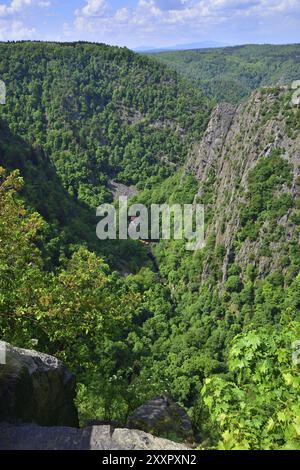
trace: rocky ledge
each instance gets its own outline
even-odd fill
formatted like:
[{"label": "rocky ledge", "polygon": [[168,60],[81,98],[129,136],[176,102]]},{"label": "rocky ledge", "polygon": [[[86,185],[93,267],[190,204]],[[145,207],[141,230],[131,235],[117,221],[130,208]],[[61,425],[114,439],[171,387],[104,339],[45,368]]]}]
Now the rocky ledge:
[{"label": "rocky ledge", "polygon": [[43,427],[32,424],[26,424],[17,426],[3,423],[0,426],[0,450],[185,450],[189,448],[184,445],[176,443],[168,440],[155,437],[142,431],[119,428],[115,429],[108,425],[94,426],[81,429],[65,427]]},{"label": "rocky ledge", "polygon": [[[147,433],[142,430],[115,427],[111,425],[94,425],[84,428],[79,428],[77,411],[74,403],[75,393],[75,376],[69,372],[61,362],[54,357],[34,351],[16,348],[6,343],[0,342],[0,346],[2,353],[0,367],[0,450],[180,450],[189,449],[185,445],[176,443]],[[161,425],[162,420],[167,422],[170,431],[170,421],[175,412],[178,421],[180,413],[173,403],[161,403],[156,401],[147,405],[146,410],[151,408],[150,427],[155,430],[156,417]],[[145,408],[139,410],[132,418],[130,427],[145,419]],[[143,428],[150,423],[142,422]]]}]

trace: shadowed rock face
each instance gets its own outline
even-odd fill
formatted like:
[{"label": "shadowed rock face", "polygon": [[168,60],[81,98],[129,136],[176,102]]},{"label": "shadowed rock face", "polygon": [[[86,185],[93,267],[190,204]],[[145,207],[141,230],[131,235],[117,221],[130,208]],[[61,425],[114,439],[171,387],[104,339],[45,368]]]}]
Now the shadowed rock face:
[{"label": "shadowed rock face", "polygon": [[201,142],[196,144],[189,157],[186,166],[186,173],[193,173],[200,182],[205,181],[208,177],[210,172],[216,165],[219,155],[222,150],[229,131],[231,127],[236,113],[236,109],[233,105],[226,103],[220,103],[213,111],[209,122]]},{"label": "shadowed rock face", "polygon": [[193,442],[193,432],[190,420],[184,409],[179,406],[167,396],[160,396],[137,408],[129,418],[127,423],[129,427],[143,430],[157,436],[167,437],[178,440]]},{"label": "shadowed rock face", "polygon": [[[264,278],[267,274],[282,270],[281,260],[286,254],[287,243],[298,245],[297,226],[293,220],[296,208],[288,207],[283,215],[278,217],[276,223],[281,234],[272,238],[272,229],[270,229],[270,220],[266,219],[255,237],[247,237],[241,244],[237,239],[237,234],[242,227],[241,210],[248,202],[249,176],[262,159],[270,157],[273,152],[279,151],[281,158],[291,165],[292,179],[291,185],[286,183],[277,188],[274,197],[291,197],[295,206],[300,196],[300,135],[297,126],[289,121],[298,108],[293,109],[293,101],[289,105],[289,110],[285,109],[285,100],[289,99],[289,88],[284,87],[262,89],[253,93],[251,97],[237,108],[225,103],[218,105],[213,112],[202,141],[196,144],[190,153],[185,171],[194,175],[200,185],[194,202],[205,202],[205,214],[211,217],[206,229],[206,241],[215,238],[215,247],[222,246],[226,252],[222,262],[222,285],[229,278],[228,267],[235,264],[241,268],[241,272],[246,273],[248,265],[254,265],[257,271],[257,277]],[[210,257],[204,263],[202,281],[206,282],[211,273]],[[284,267],[284,274],[290,267]],[[265,254],[267,245],[269,253]]]},{"label": "shadowed rock face", "polygon": [[[74,404],[75,390],[75,377],[64,366],[61,362],[54,357],[34,351],[16,348],[6,343],[0,342],[2,354],[1,359],[4,364],[0,364],[0,450],[183,450],[189,448],[184,445],[167,440],[158,438],[139,430],[115,428],[112,424],[92,425],[82,429],[78,428],[78,420],[77,411]],[[185,412],[177,406],[177,415],[171,414],[177,427],[177,417],[181,416],[181,427],[185,426]],[[176,404],[172,402],[167,407],[175,410]]]},{"label": "shadowed rock face", "polygon": [[0,450],[185,450],[189,447],[166,440],[154,437],[141,431],[126,429],[115,429],[109,425],[99,426],[95,426],[82,429],[63,427],[41,427],[33,424],[16,426],[2,423],[0,426]]},{"label": "shadowed rock face", "polygon": [[0,364],[0,421],[13,422],[19,421],[26,422],[33,422],[47,426],[78,426],[78,414],[73,401],[75,397],[75,376],[68,371],[60,361],[51,356],[37,352],[16,348],[6,344],[6,364]]}]

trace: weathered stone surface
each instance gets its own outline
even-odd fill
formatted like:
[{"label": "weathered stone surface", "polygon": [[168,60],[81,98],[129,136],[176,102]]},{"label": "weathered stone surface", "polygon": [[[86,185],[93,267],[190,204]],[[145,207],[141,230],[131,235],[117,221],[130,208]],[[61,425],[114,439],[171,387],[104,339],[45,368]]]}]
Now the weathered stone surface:
[{"label": "weathered stone surface", "polygon": [[[215,239],[215,247],[222,247],[224,254],[222,261],[222,278],[220,288],[224,285],[229,276],[229,268],[233,263],[241,268],[241,273],[246,273],[249,265],[255,266],[257,276],[263,278],[266,274],[283,270],[283,276],[290,266],[282,267],[282,259],[285,255],[286,240],[297,242],[297,225],[293,220],[295,212],[290,206],[282,217],[278,216],[276,236],[271,237],[270,221],[266,218],[256,237],[248,237],[237,250],[237,234],[242,227],[241,210],[248,202],[249,175],[261,158],[267,158],[277,151],[291,165],[293,182],[277,188],[276,197],[290,196],[295,202],[299,197],[300,157],[300,134],[295,130],[289,130],[283,104],[288,88],[282,86],[271,89],[267,88],[255,91],[249,99],[244,102],[236,109],[231,105],[224,103],[217,106],[212,115],[201,142],[195,144],[189,155],[186,168],[187,173],[191,172],[198,180],[199,189],[194,202],[205,202],[205,214],[210,214],[212,218],[205,231],[205,241]],[[209,257],[204,262],[201,282],[206,282],[211,273],[211,261]]]},{"label": "weathered stone surface", "polygon": [[187,161],[186,170],[187,173],[193,173],[199,181],[204,181],[208,177],[210,172],[216,165],[219,155],[222,150],[225,140],[230,129],[237,109],[233,105],[226,103],[220,103],[212,113],[211,117],[201,143],[195,144],[195,146],[192,150]]},{"label": "weathered stone surface", "polygon": [[128,420],[128,427],[139,429],[157,436],[166,437],[178,440],[193,441],[193,432],[190,420],[184,409],[177,405],[173,400],[166,396],[160,396],[146,403],[135,410]]},{"label": "weathered stone surface", "polygon": [[95,426],[82,429],[65,427],[41,427],[34,424],[27,424],[16,426],[2,423],[0,426],[0,450],[184,450],[189,448],[186,446],[152,436],[142,431],[127,429],[115,429],[110,426]]},{"label": "weathered stone surface", "polygon": [[[38,352],[15,348],[6,343],[2,343],[2,349],[6,350],[5,364],[0,364],[0,450],[166,450],[177,450],[188,449],[184,445],[158,438],[139,430],[129,429],[119,429],[110,424],[92,425],[82,429],[78,428],[78,416],[73,400],[75,396],[75,377],[64,366],[60,361],[53,357]],[[184,411],[180,409],[178,415]]]},{"label": "weathered stone surface", "polygon": [[78,415],[73,401],[75,397],[75,376],[68,371],[60,361],[53,357],[45,354],[13,347],[6,343],[6,364],[0,364],[0,421],[13,422],[19,421],[36,423],[47,426],[57,425],[66,426],[78,426]]},{"label": "weathered stone surface", "polygon": [[129,198],[133,196],[138,192],[136,188],[133,186],[128,186],[121,183],[118,183],[112,180],[110,180],[108,184],[108,186],[112,193],[115,200],[117,200],[121,196],[125,196]]}]

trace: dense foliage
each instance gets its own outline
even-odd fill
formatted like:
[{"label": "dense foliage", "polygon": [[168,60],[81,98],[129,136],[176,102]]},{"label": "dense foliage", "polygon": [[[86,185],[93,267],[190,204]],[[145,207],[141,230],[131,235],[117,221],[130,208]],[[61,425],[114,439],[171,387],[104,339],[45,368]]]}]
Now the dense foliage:
[{"label": "dense foliage", "polygon": [[[153,315],[158,307],[151,298],[151,289],[154,279],[151,273],[148,283],[143,278],[143,287],[139,288],[138,278],[133,282],[130,278],[122,278],[116,273],[110,272],[109,267],[97,255],[80,246],[69,259],[61,257],[59,267],[49,272],[45,268],[42,253],[38,246],[43,241],[46,225],[40,215],[26,209],[19,195],[23,182],[17,170],[10,174],[6,174],[4,169],[0,167],[0,325],[1,337],[14,344],[19,344],[29,348],[35,347],[61,358],[77,374],[79,383],[78,404],[82,420],[96,416],[125,420],[129,412],[140,403],[141,397],[151,397],[151,388],[137,392],[132,382],[134,373],[134,354],[131,350],[132,334],[146,318]],[[168,307],[167,296],[158,285],[156,290],[161,292],[161,299],[166,298],[165,302]],[[163,302],[159,307],[163,309]]]},{"label": "dense foliage", "polygon": [[169,52],[162,52],[153,56],[169,65],[183,76],[190,80],[218,102],[223,101],[237,103],[244,99],[260,86],[280,84],[288,84],[294,80],[298,80],[300,76],[300,45],[275,46],[271,45],[248,45],[214,49],[205,49]]},{"label": "dense foliage", "polygon": [[107,187],[108,179],[114,178],[122,182],[143,185],[162,179],[174,172],[174,168],[183,162],[190,144],[202,131],[207,117],[208,103],[201,94],[179,80],[176,74],[149,58],[137,55],[127,49],[82,43],[64,44],[25,43],[0,43],[0,76],[7,88],[7,105],[0,107],[0,115],[8,124],[12,132],[37,148],[42,147],[56,167],[57,173],[70,195],[94,208],[111,197]]},{"label": "dense foliage", "polygon": [[[106,182],[111,178],[128,183],[136,183],[140,190],[133,200],[148,205],[152,203],[192,203],[199,190],[199,182],[181,167],[192,143],[200,137],[207,118],[208,105],[202,95],[177,79],[176,74],[152,60],[121,49],[100,45],[23,43],[19,44],[1,44],[0,75],[8,83],[8,103],[0,109],[0,187],[0,337],[16,345],[39,349],[62,359],[78,376],[77,403],[82,424],[91,419],[117,420],[123,425],[132,409],[158,394],[167,392],[189,412],[200,448],[239,449],[276,449],[300,447],[299,369],[300,255],[299,243],[300,225],[297,168],[276,148],[267,155],[263,152],[251,169],[244,187],[239,186],[239,216],[234,232],[234,252],[229,260],[226,279],[222,271],[226,248],[218,243],[213,228],[220,213],[215,212],[216,175],[212,172],[205,182],[200,201],[209,207],[206,223],[210,230],[205,249],[190,253],[185,248],[185,241],[161,241],[150,247],[135,241],[96,243],[94,209],[101,201],[112,199]],[[271,101],[272,107],[262,111],[262,120],[282,119],[286,126],[286,133],[292,140],[299,137],[299,110],[289,108],[290,94]],[[237,255],[248,243],[261,241],[259,256],[278,258],[278,269],[258,274],[254,257],[245,258],[245,264],[239,265]],[[286,240],[277,221],[288,215],[292,229]],[[273,240],[282,244],[280,252],[273,254],[270,247]]]}]

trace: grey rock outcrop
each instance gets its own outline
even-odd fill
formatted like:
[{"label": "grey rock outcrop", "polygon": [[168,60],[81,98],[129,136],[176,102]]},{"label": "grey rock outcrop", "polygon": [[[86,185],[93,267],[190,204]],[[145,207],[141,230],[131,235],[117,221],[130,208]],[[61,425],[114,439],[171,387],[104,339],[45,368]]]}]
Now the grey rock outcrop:
[{"label": "grey rock outcrop", "polygon": [[187,441],[192,443],[194,439],[192,426],[189,418],[184,409],[178,405],[171,399],[167,396],[159,396],[136,409],[129,418],[127,423],[128,427],[142,430],[157,436],[170,438],[183,441]]},{"label": "grey rock outcrop", "polygon": [[196,145],[193,149],[188,159],[186,167],[186,173],[193,173],[199,181],[204,181],[207,177],[210,171],[215,168],[217,159],[221,152],[227,135],[232,124],[237,109],[232,105],[228,103],[220,103],[213,111],[209,122],[201,143]]},{"label": "grey rock outcrop", "polygon": [[[74,404],[75,392],[75,376],[68,371],[61,362],[54,357],[34,351],[17,348],[6,343],[0,342],[2,354],[0,368],[0,450],[180,450],[189,449],[184,445],[156,437],[139,430],[134,429],[118,428],[111,424],[92,425],[81,430],[78,426],[78,415]],[[173,414],[175,429],[179,419],[182,430],[185,425],[185,412],[178,407],[177,415]],[[169,408],[175,411],[176,404],[172,403]],[[190,428],[188,422],[185,427]]]},{"label": "grey rock outcrop", "polygon": [[[285,214],[277,219],[278,228],[276,237],[272,237],[272,230],[267,219],[254,239],[247,238],[240,246],[236,241],[236,236],[241,227],[241,208],[248,203],[247,195],[249,188],[249,174],[256,166],[260,159],[269,157],[274,151],[279,151],[282,158],[291,165],[293,179],[291,184],[282,185],[276,191],[276,198],[283,195],[290,196],[294,202],[300,197],[300,133],[289,121],[298,108],[293,109],[292,103],[288,104],[289,108],[285,109],[285,100],[289,99],[288,87],[265,88],[254,92],[250,98],[235,109],[232,105],[224,103],[215,108],[201,142],[195,145],[189,156],[185,173],[193,173],[199,184],[199,189],[194,202],[204,202],[205,212],[211,218],[206,230],[206,240],[215,240],[215,246],[225,249],[221,267],[223,285],[229,276],[228,267],[233,264],[240,266],[243,273],[249,264],[255,266],[258,276],[262,278],[267,274],[282,269],[281,261],[285,254],[286,240],[293,240],[295,246],[298,242],[296,227],[292,217],[297,214],[297,208],[288,208]],[[202,279],[203,283],[208,279],[211,272],[211,260],[204,260]]]},{"label": "grey rock outcrop", "polygon": [[68,371],[60,361],[53,357],[39,352],[17,348],[2,342],[2,348],[5,344],[6,354],[6,364],[0,364],[0,421],[13,422],[33,422],[46,426],[78,426],[78,417],[76,408],[74,404],[75,392],[75,376]]},{"label": "grey rock outcrop", "polygon": [[95,426],[82,429],[63,427],[41,427],[33,424],[16,426],[2,423],[0,426],[0,450],[185,450],[189,448],[184,445],[179,444],[152,436],[142,431],[127,429],[115,429],[108,425],[100,426]]},{"label": "grey rock outcrop", "polygon": [[116,182],[112,180],[110,180],[108,184],[108,187],[112,193],[114,200],[118,200],[119,197],[124,196],[128,197],[129,198],[137,194],[137,189],[133,186],[128,186],[121,183]]}]

